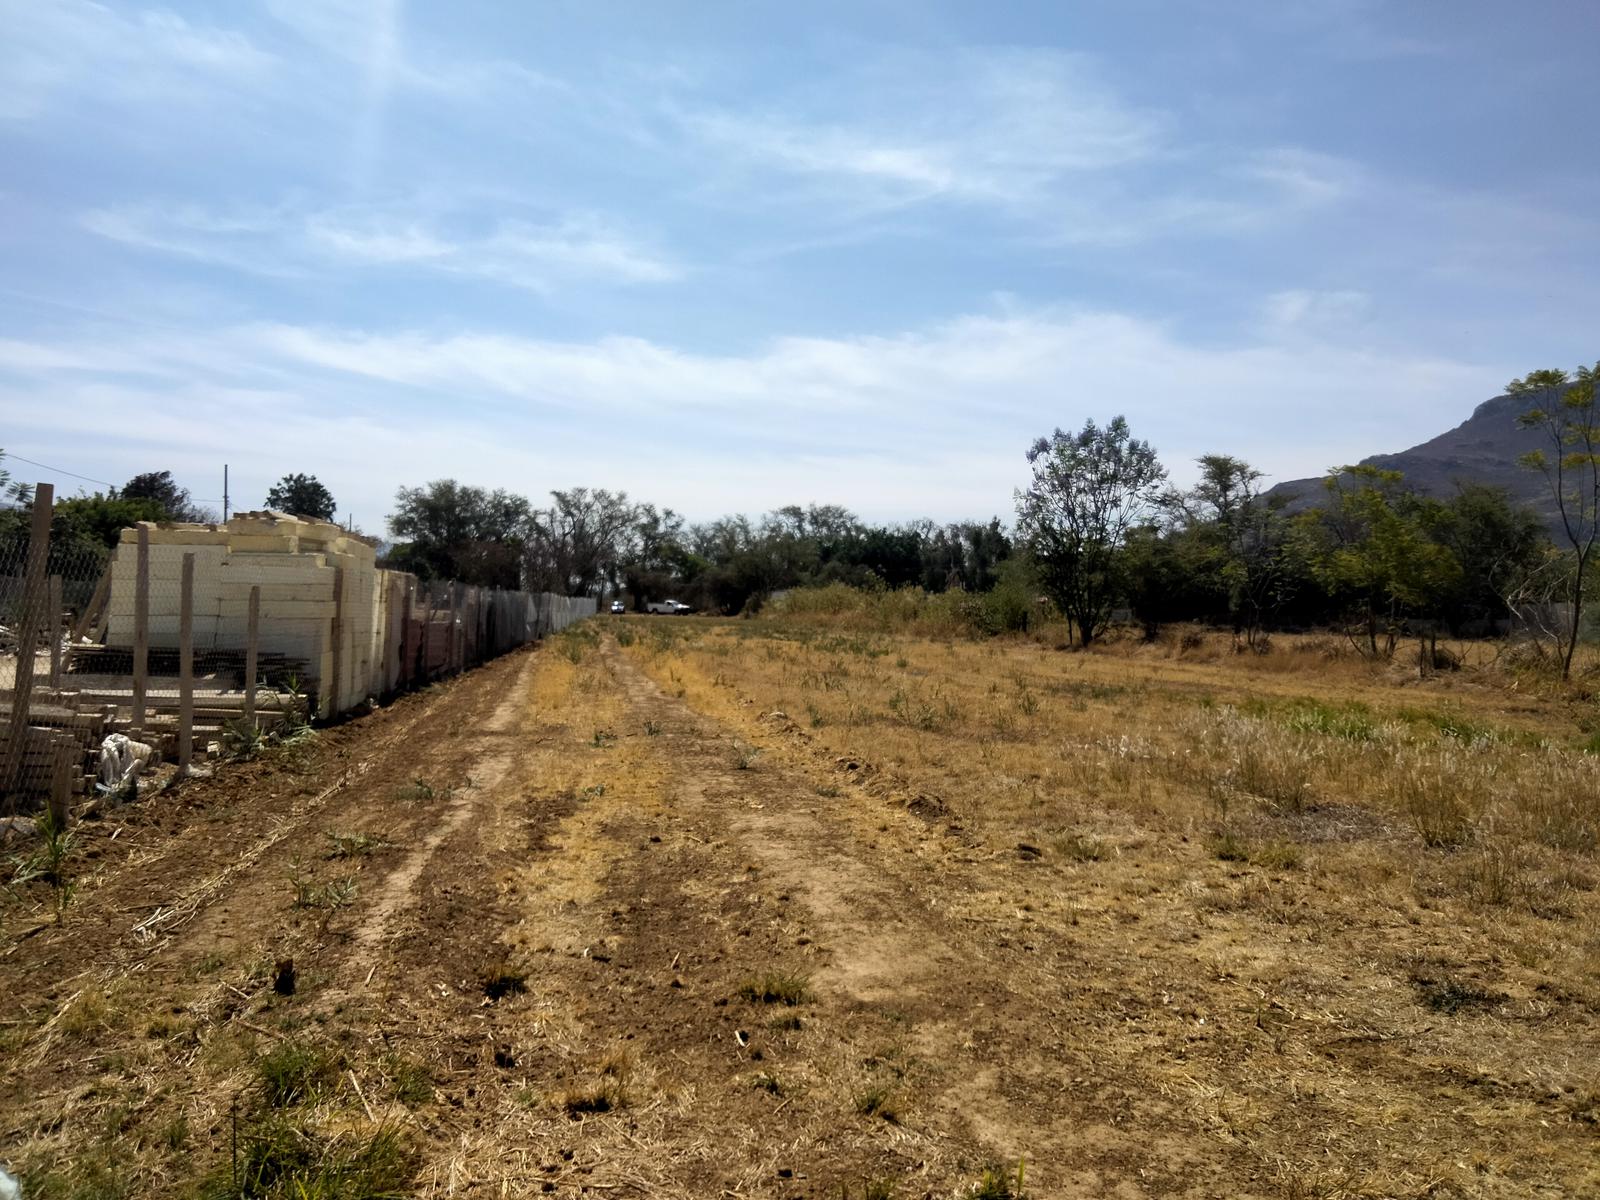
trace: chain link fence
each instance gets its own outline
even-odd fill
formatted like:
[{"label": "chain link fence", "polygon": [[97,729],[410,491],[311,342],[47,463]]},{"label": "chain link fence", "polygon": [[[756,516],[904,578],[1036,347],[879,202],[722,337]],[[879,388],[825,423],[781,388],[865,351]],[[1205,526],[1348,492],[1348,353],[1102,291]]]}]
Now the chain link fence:
[{"label": "chain link fence", "polygon": [[175,758],[180,768],[231,743],[345,712],[368,700],[458,673],[595,613],[594,599],[481,588],[378,569],[370,545],[329,525],[248,513],[223,525],[137,526],[110,549],[96,541],[49,535],[51,488],[41,484],[30,530],[0,537],[0,813],[48,805],[64,820],[72,799],[95,791],[109,734],[131,738],[134,756]]}]

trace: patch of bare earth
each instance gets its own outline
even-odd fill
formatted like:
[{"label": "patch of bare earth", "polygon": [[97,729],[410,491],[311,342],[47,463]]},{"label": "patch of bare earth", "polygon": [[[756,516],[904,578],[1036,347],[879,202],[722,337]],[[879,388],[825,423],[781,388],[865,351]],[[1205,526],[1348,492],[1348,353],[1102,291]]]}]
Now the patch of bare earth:
[{"label": "patch of bare earth", "polygon": [[[321,735],[312,753],[235,767],[82,828],[77,891],[56,919],[49,889],[32,883],[2,911],[0,994],[17,997],[1,1029],[0,1156],[47,1196],[227,1194],[239,1144],[287,1122],[329,1156],[389,1133],[406,1149],[404,1194],[822,1197],[966,1195],[986,1169],[1023,1164],[1031,1196],[1526,1196],[1580,1194],[1595,1182],[1595,983],[1542,970],[1576,943],[1588,895],[1569,889],[1544,917],[1480,911],[1468,923],[1438,890],[1452,864],[1396,867],[1415,851],[1392,812],[1341,792],[1289,809],[1226,800],[1227,853],[1219,856],[1215,813],[1193,812],[1182,765],[1154,774],[1148,730],[1179,728],[1212,683],[1193,671],[1172,695],[1093,659],[903,643],[862,657],[713,622],[676,623],[658,646],[631,620],[630,647],[578,632]],[[317,1064],[305,1094],[273,1099],[272,1070],[293,1052]],[[1550,941],[1516,962],[1484,928],[1496,921]]]}]

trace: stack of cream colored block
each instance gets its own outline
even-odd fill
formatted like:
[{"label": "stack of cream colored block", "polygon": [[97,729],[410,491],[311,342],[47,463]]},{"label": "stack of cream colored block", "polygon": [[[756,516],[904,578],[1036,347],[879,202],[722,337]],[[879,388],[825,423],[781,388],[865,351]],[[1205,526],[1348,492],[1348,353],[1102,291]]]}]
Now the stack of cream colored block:
[{"label": "stack of cream colored block", "polygon": [[[222,524],[149,525],[149,637],[151,647],[178,646],[182,557],[194,552],[193,643],[197,656],[210,649],[240,651],[246,647],[249,597],[252,587],[260,586],[259,650],[305,661],[319,699],[319,713],[329,716],[385,689],[385,639],[392,625],[386,602],[393,590],[376,567],[374,546],[330,523],[300,519],[272,512],[243,513]],[[134,605],[138,532],[127,528],[113,558],[107,644],[130,647],[134,642]],[[343,568],[342,600],[335,609],[335,568]],[[335,655],[336,631],[342,652]],[[339,679],[332,679],[337,657]]]}]

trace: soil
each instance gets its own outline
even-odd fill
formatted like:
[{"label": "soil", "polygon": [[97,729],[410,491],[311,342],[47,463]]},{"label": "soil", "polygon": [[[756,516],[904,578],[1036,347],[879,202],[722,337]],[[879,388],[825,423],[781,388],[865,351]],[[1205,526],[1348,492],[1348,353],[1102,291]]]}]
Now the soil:
[{"label": "soil", "polygon": [[[881,1180],[899,1197],[966,1195],[987,1170],[1024,1171],[1031,1196],[1232,1197],[1286,1194],[1261,1155],[1227,1132],[1228,1096],[1172,1086],[1173,1062],[1246,1059],[1282,1016],[1241,992],[1218,1009],[1172,966],[1198,936],[1157,910],[1110,912],[1093,883],[1062,908],[1065,867],[1028,845],[987,845],[940,811],[938,801],[865,783],[862,764],[819,754],[782,714],[725,722],[673,695],[607,638],[518,653],[319,735],[314,750],[234,765],[79,827],[74,893],[57,915],[51,890],[33,883],[0,926],[0,994],[8,1000],[0,1154],[48,1194],[81,1195],[86,1161],[99,1154],[133,1195],[193,1195],[199,1179],[226,1170],[238,1120],[259,1108],[253,1064],[277,1045],[331,1046],[340,1066],[313,1117],[327,1128],[398,1126],[417,1151],[416,1195],[856,1197]],[[1357,1037],[1324,1050],[1371,1070],[1382,1047]],[[330,858],[334,834],[372,841],[355,857]],[[291,959],[294,993],[279,994]]]}]

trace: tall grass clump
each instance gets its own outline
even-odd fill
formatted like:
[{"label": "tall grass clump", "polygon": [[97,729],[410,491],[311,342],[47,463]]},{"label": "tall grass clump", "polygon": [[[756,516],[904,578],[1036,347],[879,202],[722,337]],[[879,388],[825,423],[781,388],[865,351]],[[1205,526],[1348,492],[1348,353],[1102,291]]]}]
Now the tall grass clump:
[{"label": "tall grass clump", "polygon": [[1313,799],[1313,781],[1326,765],[1326,751],[1313,736],[1225,709],[1199,713],[1199,739],[1203,752],[1217,765],[1212,780],[1213,788],[1253,797],[1280,812],[1301,812]]},{"label": "tall grass clump", "polygon": [[1439,749],[1404,749],[1397,752],[1377,783],[1382,797],[1411,823],[1426,847],[1442,849],[1455,848],[1470,842],[1493,796],[1496,763],[1493,755],[1452,746]]}]

